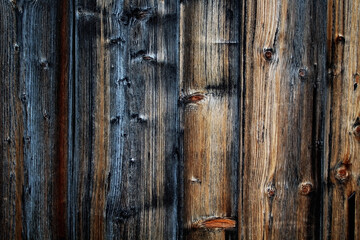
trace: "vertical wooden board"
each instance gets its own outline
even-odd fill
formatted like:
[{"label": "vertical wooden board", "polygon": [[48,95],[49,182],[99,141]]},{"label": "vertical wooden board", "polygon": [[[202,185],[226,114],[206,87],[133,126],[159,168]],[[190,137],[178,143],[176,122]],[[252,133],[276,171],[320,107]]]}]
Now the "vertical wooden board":
[{"label": "vertical wooden board", "polygon": [[183,216],[184,238],[189,239],[227,239],[236,237],[237,197],[237,170],[239,148],[238,119],[238,84],[239,74],[238,70],[239,58],[239,5],[237,1],[226,1],[211,0],[207,1],[182,1],[180,7],[180,86],[181,92],[180,103],[182,108],[183,150],[184,165],[183,182],[184,193],[182,206]]},{"label": "vertical wooden board", "polygon": [[66,238],[65,220],[66,216],[65,206],[66,190],[66,170],[68,137],[67,132],[68,111],[67,98],[67,85],[69,77],[69,62],[68,1],[2,1],[0,9],[1,15],[1,73],[1,131],[3,139],[1,143],[1,220],[2,226],[1,237],[5,239],[39,239]]},{"label": "vertical wooden board", "polygon": [[108,9],[104,2],[97,4],[97,1],[75,1],[75,44],[74,49],[75,53],[74,112],[74,149],[72,163],[72,170],[69,183],[69,191],[70,197],[69,201],[73,203],[70,211],[72,226],[70,233],[72,238],[87,239],[100,239],[104,237],[105,222],[104,221],[106,187],[106,180],[108,172],[109,154],[109,135],[110,119],[109,115],[110,101],[109,91],[110,80],[109,73],[110,69],[109,62],[109,52],[107,49],[107,35],[109,27],[108,19],[109,15]]},{"label": "vertical wooden board", "polygon": [[360,42],[359,38],[360,28],[360,1],[356,0],[350,1],[341,1],[333,0],[328,2],[328,33],[327,37],[328,63],[328,85],[325,140],[325,163],[323,167],[324,174],[323,179],[325,186],[324,192],[323,221],[324,230],[323,235],[324,239],[360,239],[360,198],[359,194],[360,176],[360,105],[359,85],[360,75],[359,56]]},{"label": "vertical wooden board", "polygon": [[71,199],[74,204],[71,209],[73,226],[71,232],[72,238],[170,239],[174,239],[178,236],[177,212],[178,140],[177,135],[178,129],[177,98],[178,94],[177,59],[177,19],[178,5],[177,1],[93,1],[77,0],[76,5],[76,32],[75,55],[76,59],[75,114],[75,138],[73,168],[71,175]]},{"label": "vertical wooden board", "polygon": [[326,29],[324,23],[326,19],[326,5],[321,1],[299,1],[291,0],[263,1],[251,0],[242,2],[242,38],[243,54],[241,59],[242,99],[241,107],[242,115],[241,144],[242,152],[240,170],[241,175],[239,205],[239,239],[319,239],[319,198],[320,158],[316,143],[321,141],[321,109],[322,99],[320,95],[324,77]]},{"label": "vertical wooden board", "polygon": [[0,148],[1,153],[0,166],[0,231],[3,239],[20,239],[22,230],[22,202],[21,197],[22,193],[23,173],[22,165],[23,163],[23,135],[22,110],[22,103],[20,97],[19,62],[19,47],[17,41],[17,30],[16,26],[17,20],[17,15],[15,10],[9,1],[1,1],[0,8],[0,32],[2,33],[0,38],[1,42],[0,47],[0,65],[1,71],[0,82],[1,86],[0,101],[0,131],[1,135]]}]

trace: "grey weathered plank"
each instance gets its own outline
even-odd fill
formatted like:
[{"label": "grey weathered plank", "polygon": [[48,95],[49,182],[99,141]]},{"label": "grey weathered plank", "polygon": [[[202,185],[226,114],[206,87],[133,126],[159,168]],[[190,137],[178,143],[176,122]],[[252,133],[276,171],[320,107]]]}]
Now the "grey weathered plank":
[{"label": "grey weathered plank", "polygon": [[360,27],[360,0],[345,1],[332,0],[328,2],[328,32],[327,39],[328,59],[327,63],[328,71],[328,83],[325,138],[325,155],[323,167],[324,194],[323,198],[323,239],[360,239],[360,199],[359,195],[360,175],[360,98],[358,84],[360,84],[360,59],[359,55],[360,43],[359,39]]},{"label": "grey weathered plank", "polygon": [[177,134],[178,124],[177,103],[178,97],[177,54],[178,1],[94,1],[76,0],[76,32],[75,53],[76,62],[74,155],[70,185],[72,223],[71,236],[79,238],[164,239],[175,239],[178,234],[177,214],[178,142]]},{"label": "grey weathered plank", "polygon": [[323,86],[325,68],[326,14],[326,3],[322,1],[285,1],[281,0],[273,1],[268,0],[264,1],[250,0],[242,3],[242,41],[243,51],[241,62],[242,102],[241,106],[242,118],[242,152],[240,168],[241,180],[239,204],[239,239],[319,239],[319,195],[321,191],[320,182],[320,155],[315,143],[321,141],[322,101],[320,94]]},{"label": "grey weathered plank", "polygon": [[182,212],[183,216],[183,225],[186,239],[225,239],[236,237],[237,193],[239,141],[238,126],[238,104],[239,56],[240,52],[239,35],[239,1],[228,1],[210,0],[208,1],[181,1],[180,10],[180,81],[182,112],[183,146],[184,170],[183,176],[184,196]]},{"label": "grey weathered plank", "polygon": [[69,31],[69,1],[37,1],[1,1],[0,7],[1,37],[0,53],[1,69],[1,99],[0,103],[1,135],[1,182],[0,199],[1,211],[0,222],[2,239],[39,239],[62,238],[66,236],[65,220],[66,216],[66,172],[68,133],[67,129],[68,117],[68,96],[70,40]]}]

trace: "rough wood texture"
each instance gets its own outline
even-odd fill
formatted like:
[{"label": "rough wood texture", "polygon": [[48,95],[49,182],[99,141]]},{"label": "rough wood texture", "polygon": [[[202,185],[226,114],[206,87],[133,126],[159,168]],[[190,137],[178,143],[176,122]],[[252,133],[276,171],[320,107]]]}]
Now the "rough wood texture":
[{"label": "rough wood texture", "polygon": [[360,239],[360,150],[360,79],[359,60],[360,0],[240,0],[0,0],[0,239],[302,239]]},{"label": "rough wood texture", "polygon": [[76,62],[75,107],[75,126],[74,155],[71,174],[70,188],[71,216],[71,237],[82,239],[97,239],[118,237],[122,239],[175,239],[178,234],[177,216],[178,142],[177,134],[178,130],[177,98],[178,94],[177,65],[177,39],[178,3],[174,1],[94,1],[77,0],[76,4],[75,55]]},{"label": "rough wood texture", "polygon": [[182,112],[182,128],[184,132],[183,141],[184,175],[184,198],[183,207],[185,235],[185,239],[223,239],[236,236],[236,227],[228,228],[219,227],[220,231],[194,227],[194,223],[214,217],[232,217],[236,219],[237,213],[236,201],[237,197],[237,168],[239,148],[238,119],[238,91],[239,37],[238,33],[239,25],[239,11],[237,1],[228,1],[210,0],[208,1],[182,1],[180,8],[180,81]]},{"label": "rough wood texture", "polygon": [[242,152],[240,172],[239,225],[239,239],[319,239],[318,211],[319,207],[318,197],[320,190],[319,180],[320,174],[320,160],[315,147],[321,136],[321,124],[316,123],[322,119],[317,113],[322,108],[317,96],[324,80],[325,48],[326,32],[323,25],[326,21],[326,5],[321,1],[265,1],[249,0],[242,3],[242,39],[243,53],[241,61],[242,102],[241,106],[242,122],[241,134],[242,138]]},{"label": "rough wood texture", "polygon": [[0,21],[1,43],[0,47],[1,65],[1,86],[0,117],[1,121],[0,130],[2,139],[0,144],[1,154],[0,172],[1,176],[0,202],[1,210],[0,220],[1,230],[1,239],[41,239],[62,238],[66,236],[66,229],[65,225],[66,217],[66,174],[68,131],[68,94],[69,70],[69,49],[70,43],[69,28],[71,24],[68,18],[71,14],[68,1],[39,1],[1,1],[0,8]]},{"label": "rough wood texture", "polygon": [[328,73],[328,87],[326,115],[325,146],[325,156],[323,170],[323,180],[325,184],[323,212],[324,212],[323,224],[324,228],[323,239],[360,239],[360,199],[359,195],[360,177],[360,99],[358,84],[359,86],[360,82],[360,42],[359,38],[360,30],[360,1],[341,1],[333,0],[328,2],[328,42],[328,57],[327,61]]}]

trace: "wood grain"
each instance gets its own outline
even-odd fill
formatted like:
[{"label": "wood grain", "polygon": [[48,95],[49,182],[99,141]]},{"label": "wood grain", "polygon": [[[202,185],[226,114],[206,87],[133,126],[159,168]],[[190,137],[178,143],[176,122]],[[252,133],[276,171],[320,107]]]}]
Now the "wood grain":
[{"label": "wood grain", "polygon": [[360,239],[360,149],[360,78],[359,61],[360,0],[301,1],[297,0],[179,0],[0,0],[0,239],[275,239]]},{"label": "wood grain", "polygon": [[74,155],[71,182],[71,200],[75,205],[71,206],[72,224],[71,237],[82,239],[97,239],[118,237],[122,239],[175,239],[178,234],[177,196],[178,162],[178,130],[177,98],[178,94],[177,59],[177,23],[178,5],[176,1],[93,1],[77,0],[76,5],[75,54],[76,64],[75,105],[75,136]]},{"label": "wood grain", "polygon": [[0,107],[1,131],[1,187],[0,194],[1,216],[1,239],[43,239],[66,238],[66,173],[68,142],[68,86],[70,74],[69,60],[70,52],[69,17],[71,13],[68,1],[39,1],[1,1],[0,7],[1,17],[1,97]]},{"label": "wood grain", "polygon": [[359,39],[360,25],[360,19],[359,14],[360,2],[355,0],[351,1],[339,1],[333,0],[328,2],[327,50],[328,84],[326,115],[325,142],[325,155],[323,169],[324,193],[323,216],[323,239],[360,239],[360,213],[359,209],[360,203],[359,193],[360,179],[360,167],[359,158],[360,148],[359,144],[360,120],[360,98],[358,86],[360,78],[360,59],[359,55],[360,43]]},{"label": "wood grain", "polygon": [[237,133],[238,119],[238,82],[239,74],[238,70],[240,45],[238,31],[239,7],[237,1],[226,1],[210,0],[208,1],[182,1],[180,8],[180,87],[181,91],[180,102],[182,106],[183,151],[184,165],[183,181],[184,187],[183,218],[186,239],[223,239],[236,236],[236,232],[233,227],[228,230],[224,228],[214,231],[208,231],[212,228],[196,228],[196,222],[213,217],[217,218],[232,217],[236,218],[237,214],[236,206],[237,192],[237,172],[239,137]]},{"label": "wood grain", "polygon": [[321,91],[324,74],[326,33],[322,25],[326,20],[326,5],[320,1],[261,1],[251,0],[242,2],[242,25],[241,29],[243,52],[241,60],[241,90],[242,96],[241,111],[242,115],[241,148],[239,214],[239,239],[319,239],[319,225],[317,209],[319,208],[318,196],[320,191],[320,159],[315,144],[321,140],[321,116],[322,100],[318,95]]}]

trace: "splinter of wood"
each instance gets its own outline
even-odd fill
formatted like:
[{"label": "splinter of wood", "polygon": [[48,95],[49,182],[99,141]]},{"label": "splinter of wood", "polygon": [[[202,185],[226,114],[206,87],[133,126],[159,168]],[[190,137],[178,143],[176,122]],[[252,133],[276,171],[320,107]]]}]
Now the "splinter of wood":
[{"label": "splinter of wood", "polygon": [[232,219],[224,217],[216,217],[214,218],[210,218],[197,221],[193,224],[193,227],[196,228],[217,229],[222,229],[235,228],[236,226],[236,221]]}]

